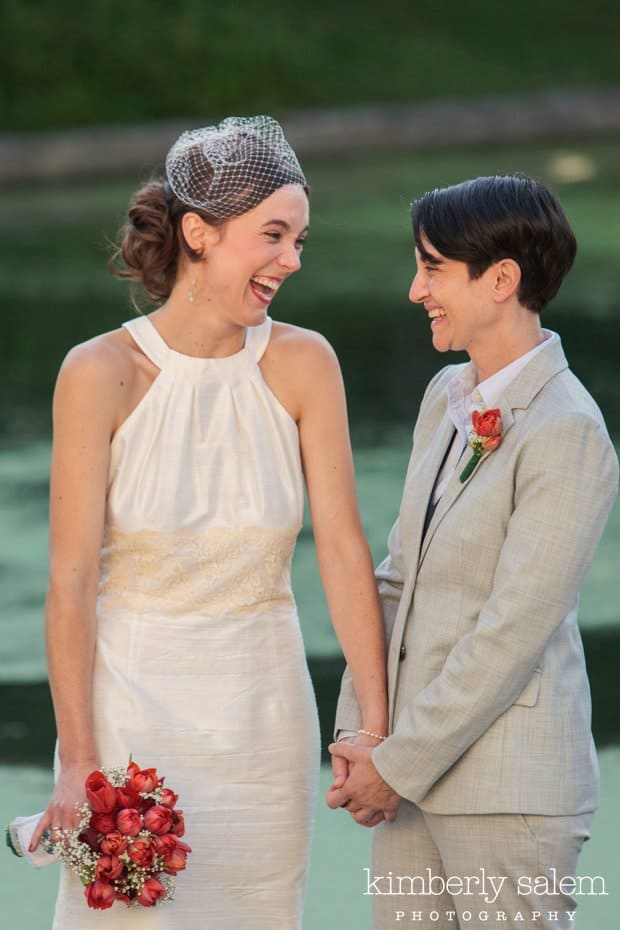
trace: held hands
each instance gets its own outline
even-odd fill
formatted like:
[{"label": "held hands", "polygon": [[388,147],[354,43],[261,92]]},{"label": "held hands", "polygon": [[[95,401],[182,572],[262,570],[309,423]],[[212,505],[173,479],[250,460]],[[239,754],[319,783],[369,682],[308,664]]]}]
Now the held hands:
[{"label": "held hands", "polygon": [[89,774],[99,768],[98,759],[94,759],[79,762],[63,764],[59,777],[54,788],[52,797],[33,834],[29,848],[31,852],[35,850],[45,830],[49,828],[53,841],[56,833],[59,829],[72,830],[77,824],[79,819],[78,808],[86,801],[85,782]]},{"label": "held hands", "polygon": [[329,750],[332,755],[332,761],[334,780],[327,792],[326,801],[330,808],[344,807],[359,824],[371,828],[383,820],[392,821],[396,818],[396,814],[401,798],[383,779],[377,771],[372,760],[372,748],[377,745],[377,740],[359,735],[353,739],[344,739],[330,745]]}]

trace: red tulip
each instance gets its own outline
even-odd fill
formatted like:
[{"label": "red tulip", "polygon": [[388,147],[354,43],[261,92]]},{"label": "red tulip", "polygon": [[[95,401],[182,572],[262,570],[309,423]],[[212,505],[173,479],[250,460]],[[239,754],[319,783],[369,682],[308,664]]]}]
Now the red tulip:
[{"label": "red tulip", "polygon": [[137,808],[141,800],[137,791],[130,787],[126,786],[122,786],[115,789],[117,804],[118,808]]},{"label": "red tulip", "polygon": [[174,793],[171,789],[165,788],[162,791],[162,796],[160,802],[160,804],[171,809],[174,808],[178,800],[178,795]]},{"label": "red tulip", "polygon": [[152,877],[146,880],[137,896],[137,901],[143,906],[148,907],[156,905],[158,900],[165,894],[165,889],[160,881]]},{"label": "red tulip", "polygon": [[156,855],[156,848],[149,840],[135,839],[127,846],[127,853],[130,859],[139,866],[148,869],[153,865]]},{"label": "red tulip", "polygon": [[169,832],[173,822],[173,812],[169,808],[162,805],[156,805],[148,809],[144,814],[144,825],[147,830],[157,835],[162,835]]},{"label": "red tulip", "polygon": [[117,830],[124,835],[133,836],[137,835],[142,828],[142,818],[136,809],[123,809],[117,813],[116,824]]},{"label": "red tulip", "polygon": [[115,891],[111,885],[101,880],[96,880],[85,887],[84,891],[88,906],[94,909],[106,909],[110,908],[116,899]]},{"label": "red tulip", "polygon": [[179,840],[176,847],[168,853],[163,855],[164,871],[172,875],[176,875],[180,871],[186,869],[186,860],[187,856],[192,850],[187,844]]},{"label": "red tulip", "polygon": [[482,412],[475,410],[472,413],[472,424],[476,433],[480,437],[500,436],[502,431],[502,422],[501,411],[498,407]]},{"label": "red tulip", "polygon": [[106,882],[110,882],[121,877],[124,871],[124,866],[121,860],[115,855],[103,855],[98,860],[95,867],[95,879]]},{"label": "red tulip", "polygon": [[127,837],[122,834],[117,830],[113,830],[104,837],[100,843],[101,851],[107,855],[119,855],[126,850],[128,843]]},{"label": "red tulip", "polygon": [[116,818],[114,813],[93,813],[89,822],[91,827],[99,834],[108,834],[114,830],[116,822]]},{"label": "red tulip", "polygon": [[160,782],[157,772],[155,768],[149,768],[141,771],[136,762],[131,762],[127,769],[128,781],[127,786],[137,792],[151,792]]},{"label": "red tulip", "polygon": [[108,813],[114,811],[116,807],[116,796],[115,789],[104,775],[98,771],[94,771],[87,778],[85,784],[85,789],[88,802],[91,809],[94,813]]},{"label": "red tulip", "polygon": [[180,837],[184,835],[185,831],[184,815],[182,810],[172,810],[172,824],[169,831],[176,836]]},{"label": "red tulip", "polygon": [[174,834],[169,833],[161,836],[155,836],[152,841],[158,855],[163,857],[167,855],[172,851],[177,848],[177,845],[182,842]]}]

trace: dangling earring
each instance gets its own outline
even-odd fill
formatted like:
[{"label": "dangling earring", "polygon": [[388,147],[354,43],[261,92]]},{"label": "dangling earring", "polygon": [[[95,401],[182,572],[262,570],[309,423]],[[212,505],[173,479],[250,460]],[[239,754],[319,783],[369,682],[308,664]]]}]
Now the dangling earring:
[{"label": "dangling earring", "polygon": [[197,278],[193,278],[190,289],[187,294],[188,301],[191,303],[194,303],[196,297],[199,289],[198,280]]}]

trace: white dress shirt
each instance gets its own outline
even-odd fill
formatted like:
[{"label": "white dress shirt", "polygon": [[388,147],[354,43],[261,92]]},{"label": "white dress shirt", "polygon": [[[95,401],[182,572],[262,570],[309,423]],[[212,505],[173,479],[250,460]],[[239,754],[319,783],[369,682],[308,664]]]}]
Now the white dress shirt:
[{"label": "white dress shirt", "polygon": [[527,364],[546,344],[549,339],[559,339],[556,333],[542,329],[544,340],[536,346],[477,385],[475,381],[476,374],[474,366],[469,366],[453,379],[448,386],[448,414],[455,426],[456,432],[450,450],[438,475],[432,495],[432,502],[435,506],[444,492],[468,443],[472,426],[471,415],[474,410],[481,412],[496,407],[503,393]]}]

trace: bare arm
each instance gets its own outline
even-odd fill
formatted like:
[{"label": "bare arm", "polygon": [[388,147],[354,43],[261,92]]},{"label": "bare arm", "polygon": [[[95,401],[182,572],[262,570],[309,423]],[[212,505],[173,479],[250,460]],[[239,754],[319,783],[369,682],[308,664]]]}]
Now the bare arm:
[{"label": "bare arm", "polygon": [[291,327],[278,327],[281,335],[273,340],[262,371],[268,382],[298,423],[303,465],[310,506],[319,567],[333,624],[347,661],[362,716],[362,727],[374,733],[387,734],[387,698],[384,625],[375,582],[371,555],[363,533],[357,503],[344,390],[339,366],[334,352],[321,336]]},{"label": "bare arm", "polygon": [[48,826],[70,828],[75,823],[75,805],[84,801],[84,779],[99,763],[93,737],[91,711],[91,687],[96,625],[95,611],[99,569],[99,555],[103,531],[110,440],[119,410],[119,392],[126,383],[118,369],[118,352],[98,340],[73,349],[61,367],[54,396],[54,435],[50,489],[50,577],[45,612],[48,667],[58,734],[61,771],[51,800],[33,836],[31,848],[36,847],[41,834]]}]

